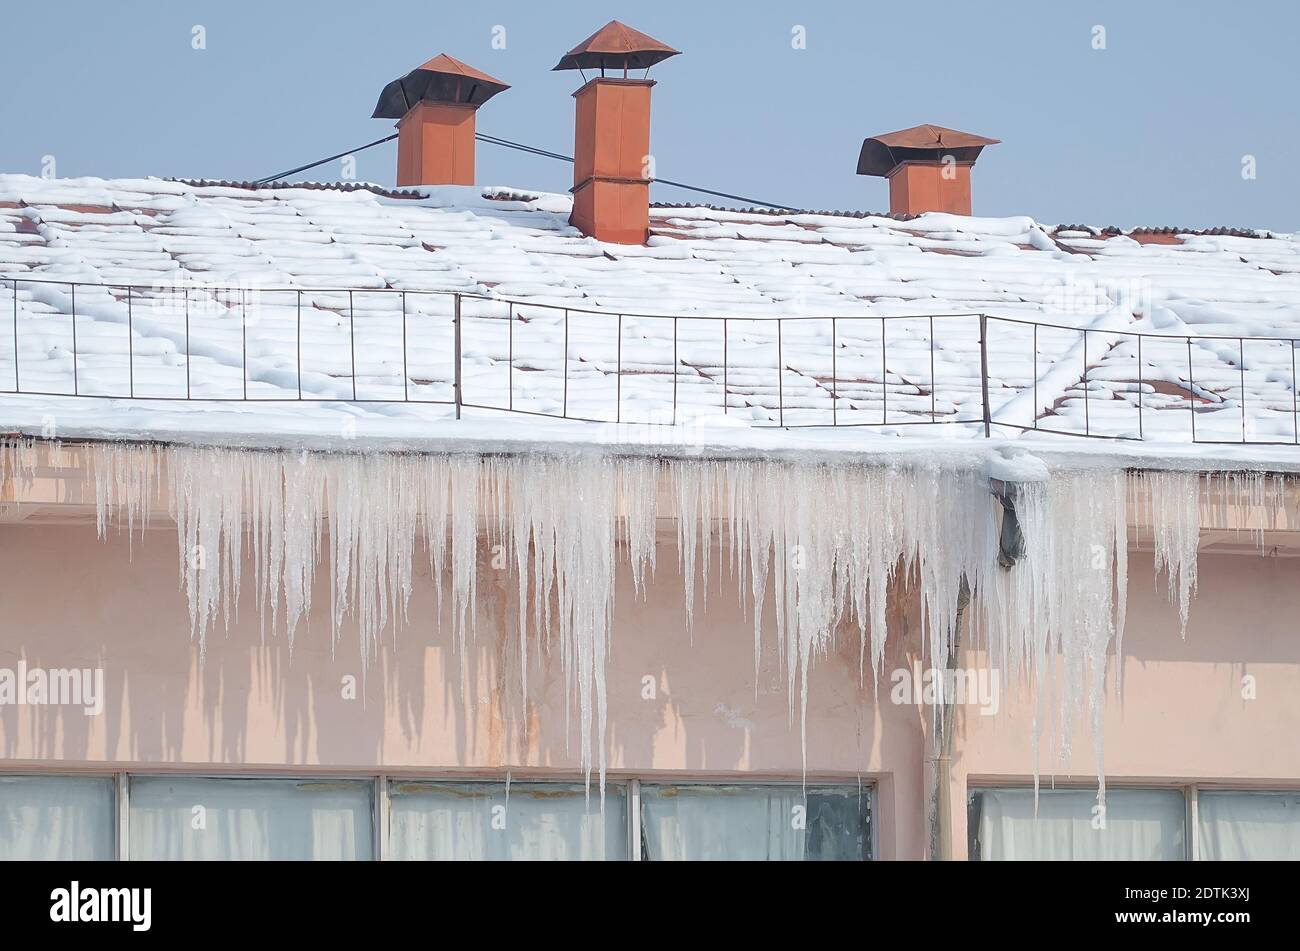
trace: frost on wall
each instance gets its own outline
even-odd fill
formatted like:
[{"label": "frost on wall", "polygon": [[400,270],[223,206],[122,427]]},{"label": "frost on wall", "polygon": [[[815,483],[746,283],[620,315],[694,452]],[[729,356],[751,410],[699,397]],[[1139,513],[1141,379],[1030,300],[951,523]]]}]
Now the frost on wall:
[{"label": "frost on wall", "polygon": [[[427,558],[440,606],[448,598],[452,640],[462,655],[474,635],[479,545],[501,552],[517,587],[521,695],[527,696],[530,639],[559,657],[585,772],[605,777],[606,669],[611,652],[616,569],[625,562],[640,595],[655,567],[657,524],[675,518],[688,628],[697,602],[733,593],[708,590],[711,577],[734,583],[753,616],[754,660],[757,670],[767,604],[788,685],[791,717],[805,730],[809,669],[828,651],[837,629],[857,631],[863,680],[882,674],[890,583],[905,576],[919,590],[923,645],[932,667],[944,667],[954,646],[957,598],[964,578],[974,594],[961,647],[981,648],[1002,677],[1027,679],[1036,693],[1035,736],[1048,736],[1064,761],[1073,717],[1084,713],[1092,723],[1099,765],[1108,651],[1122,649],[1131,508],[1149,519],[1157,569],[1165,573],[1184,622],[1195,583],[1197,537],[1207,505],[1261,506],[1275,521],[1286,510],[1283,478],[1246,472],[1214,476],[1220,491],[1203,493],[1198,473],[1129,473],[1119,469],[1052,470],[1048,478],[1019,484],[1015,504],[1024,540],[1024,554],[1010,571],[997,566],[998,518],[986,470],[968,462],[883,465],[656,459],[585,455],[362,454],[342,455],[107,444],[88,447],[101,534],[110,520],[141,527],[160,494],[177,522],[180,575],[199,652],[211,630],[235,617],[242,587],[251,583],[265,630],[292,638],[311,608],[312,578],[328,571],[334,649],[357,649],[364,668],[381,643],[407,623],[415,560]],[[19,476],[31,463],[30,444],[9,444],[0,455],[0,475]]]}]

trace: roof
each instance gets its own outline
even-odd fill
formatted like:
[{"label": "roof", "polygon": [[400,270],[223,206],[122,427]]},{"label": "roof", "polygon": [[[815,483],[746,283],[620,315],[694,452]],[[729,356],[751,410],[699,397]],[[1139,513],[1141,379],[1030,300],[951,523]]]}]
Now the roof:
[{"label": "roof", "polygon": [[562,57],[553,70],[609,68],[644,69],[681,52],[661,42],[616,20],[612,20]]},{"label": "roof", "polygon": [[[452,396],[454,292],[462,297],[464,430],[488,418],[495,433],[542,433],[521,411],[622,423],[694,422],[695,439],[745,443],[759,427],[867,424],[816,435],[823,445],[858,450],[874,438],[979,435],[982,399],[979,314],[986,315],[989,400],[997,424],[1129,438],[1161,446],[1208,439],[1293,442],[1297,423],[1292,340],[1300,338],[1300,236],[1265,232],[1163,234],[1155,227],[1118,234],[1093,227],[1044,225],[1026,217],[887,216],[747,212],[695,206],[653,208],[648,246],[605,245],[569,226],[570,196],[501,188],[245,187],[174,182],[0,176],[0,387],[80,396],[0,395],[0,431],[36,431],[52,416],[60,430],[183,439],[211,431],[253,437],[380,433],[397,439],[431,434],[430,422],[450,417]],[[566,438],[583,440],[592,427],[566,422]],[[804,443],[772,430],[763,445]],[[16,312],[18,368],[9,325]]]}]

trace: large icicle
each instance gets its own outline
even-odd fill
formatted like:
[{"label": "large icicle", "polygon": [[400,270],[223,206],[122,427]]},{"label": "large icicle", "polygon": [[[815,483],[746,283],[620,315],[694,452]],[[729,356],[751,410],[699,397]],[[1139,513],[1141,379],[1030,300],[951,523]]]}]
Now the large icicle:
[{"label": "large icicle", "polygon": [[[1066,758],[1074,714],[1089,714],[1099,762],[1107,653],[1122,650],[1130,496],[1152,532],[1157,570],[1165,573],[1184,626],[1196,580],[1197,543],[1208,498],[1227,511],[1211,513],[1217,523],[1262,528],[1255,513],[1266,512],[1267,527],[1300,525],[1287,479],[1254,472],[1212,476],[1210,492],[1198,473],[1127,474],[1122,470],[1052,470],[1046,480],[1020,483],[1014,496],[1025,552],[1010,571],[997,566],[998,524],[986,470],[972,462],[881,465],[523,455],[506,457],[465,454],[325,454],[119,445],[94,448],[88,455],[100,533],[112,520],[134,530],[164,496],[176,521],[182,583],[200,652],[217,622],[228,623],[239,603],[242,565],[250,562],[264,630],[292,635],[311,610],[312,583],[323,562],[329,566],[333,643],[353,624],[363,667],[408,618],[415,561],[423,545],[442,610],[445,586],[450,635],[463,659],[477,627],[479,557],[490,546],[512,570],[518,594],[516,630],[521,696],[529,697],[529,664],[557,655],[566,685],[566,710],[575,710],[582,768],[604,779],[607,706],[605,675],[612,644],[616,573],[622,560],[638,596],[644,596],[655,565],[658,519],[676,517],[686,624],[692,625],[697,571],[707,592],[711,573],[730,571],[753,615],[755,686],[763,648],[765,599],[773,601],[774,648],[787,679],[790,716],[806,737],[810,670],[844,631],[856,629],[863,679],[883,672],[890,592],[902,578],[915,584],[920,596],[921,644],[932,667],[942,667],[954,643],[957,602],[964,578],[973,593],[969,646],[986,649],[989,666],[1034,684],[1037,734],[1046,732]],[[29,479],[36,465],[31,441],[0,442],[0,482]]]}]

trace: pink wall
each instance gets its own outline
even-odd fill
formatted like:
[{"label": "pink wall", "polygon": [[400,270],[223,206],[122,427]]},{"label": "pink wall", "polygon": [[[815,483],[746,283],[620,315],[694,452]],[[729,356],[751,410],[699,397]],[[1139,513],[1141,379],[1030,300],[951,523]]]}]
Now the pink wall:
[{"label": "pink wall", "polygon": [[[61,707],[0,707],[0,756],[3,768],[98,767],[448,773],[574,774],[578,767],[578,734],[564,729],[564,682],[556,661],[533,662],[529,702],[522,716],[513,653],[514,583],[483,567],[478,638],[472,643],[463,677],[448,637],[430,623],[435,604],[427,576],[422,577],[396,648],[386,647],[356,700],[343,698],[343,677],[362,676],[352,627],[331,657],[327,582],[319,582],[310,629],[301,629],[291,657],[281,636],[262,642],[251,595],[251,564],[239,621],[211,637],[205,664],[199,666],[178,581],[175,534],[154,528],[130,547],[122,534],[97,542],[92,525],[0,525],[0,667],[15,667],[19,658],[44,667],[104,667],[107,702],[101,716]],[[1112,701],[1106,711],[1106,769],[1109,782],[1219,780],[1294,785],[1300,774],[1300,714],[1297,562],[1287,559],[1205,555],[1186,642],[1179,640],[1177,613],[1154,583],[1149,554],[1133,557],[1123,704]],[[708,608],[699,610],[693,644],[686,633],[674,543],[668,542],[646,602],[637,601],[626,576],[620,578],[609,685],[609,767],[612,774],[799,777],[802,768],[798,724],[789,722],[785,677],[778,670],[770,624],[755,697],[751,621],[741,614],[734,582],[711,586]],[[858,686],[856,636],[813,669],[808,717],[808,769],[811,776],[877,782],[880,856],[919,858],[926,845],[927,739],[922,707],[891,704],[887,683],[878,692]],[[954,836],[958,857],[965,855],[965,783],[1028,778],[1033,767],[1028,700],[1017,693],[1002,696],[999,717],[959,713],[953,788]],[[916,621],[898,616],[887,669],[910,666]],[[1095,769],[1086,725],[1078,730],[1067,778],[1091,783]],[[1256,676],[1256,700],[1241,700],[1242,675]],[[646,675],[657,685],[655,699],[642,699]],[[1049,776],[1053,760],[1043,748],[1043,776]]]}]

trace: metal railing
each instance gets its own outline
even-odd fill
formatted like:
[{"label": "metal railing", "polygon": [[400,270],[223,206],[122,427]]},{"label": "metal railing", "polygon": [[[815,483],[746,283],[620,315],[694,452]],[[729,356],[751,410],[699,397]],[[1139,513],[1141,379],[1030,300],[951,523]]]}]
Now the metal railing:
[{"label": "metal railing", "polygon": [[[1172,415],[1185,413],[1190,442],[1300,445],[1295,338],[1167,334],[1043,323],[982,313],[755,317],[618,312],[452,291],[378,288],[280,288],[80,283],[0,276],[0,291],[11,291],[12,346],[0,354],[0,373],[12,358],[12,386],[0,386],[0,393],[164,401],[271,403],[294,402],[416,403],[482,410],[603,423],[674,425],[716,412],[745,414],[752,425],[786,428],[968,425],[989,436],[1004,428],[1095,438],[1143,440],[1172,433]],[[663,415],[628,413],[627,390],[642,404],[670,407]],[[382,369],[359,374],[358,344],[363,361],[379,361]],[[575,382],[607,393],[572,397]],[[467,393],[466,357],[472,358],[477,380]],[[258,336],[268,333],[282,345],[265,352]],[[24,365],[24,344],[43,355]],[[141,346],[147,340],[153,361],[142,361]],[[112,324],[124,324],[116,342]],[[1262,416],[1247,413],[1254,400]],[[968,372],[977,355],[978,376]]]}]

